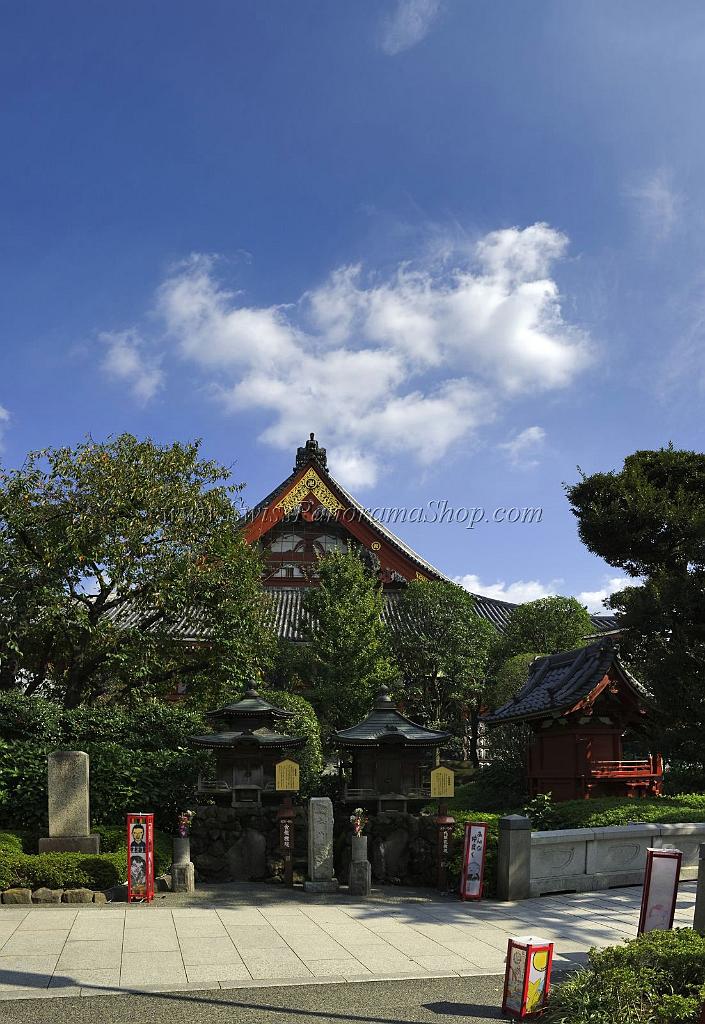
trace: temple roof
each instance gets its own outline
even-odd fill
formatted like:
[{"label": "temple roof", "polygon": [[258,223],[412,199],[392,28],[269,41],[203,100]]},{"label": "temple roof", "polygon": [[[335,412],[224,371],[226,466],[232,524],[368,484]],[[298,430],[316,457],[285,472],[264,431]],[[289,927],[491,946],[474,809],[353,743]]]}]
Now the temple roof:
[{"label": "temple roof", "polygon": [[497,724],[561,714],[569,711],[596,694],[596,690],[608,674],[622,681],[623,685],[641,702],[648,702],[648,693],[641,683],[629,673],[620,660],[614,637],[604,637],[585,647],[535,659],[530,666],[527,681],[515,697],[497,710],[482,717],[487,724]]},{"label": "temple roof", "polygon": [[217,732],[189,737],[190,744],[213,749],[253,746],[271,748],[295,748],[303,746],[306,742],[306,737],[294,737],[274,731],[274,721],[293,717],[293,712],[278,708],[262,698],[254,687],[250,687],[242,699],[207,713],[205,717],[215,721],[224,720],[232,726],[241,723],[243,728],[231,728]]},{"label": "temple roof", "polygon": [[449,738],[450,732],[429,730],[405,717],[398,709],[390,697],[388,687],[382,686],[379,691],[373,708],[361,722],[351,727],[338,731],[334,734],[336,745],[342,748],[365,747],[393,744],[404,746],[413,746],[438,747]]}]

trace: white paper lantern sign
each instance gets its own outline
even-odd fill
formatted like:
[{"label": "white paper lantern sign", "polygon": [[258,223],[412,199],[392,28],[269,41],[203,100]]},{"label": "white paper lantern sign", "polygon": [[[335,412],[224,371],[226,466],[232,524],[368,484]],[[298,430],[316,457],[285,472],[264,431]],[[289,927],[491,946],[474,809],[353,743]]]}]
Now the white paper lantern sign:
[{"label": "white paper lantern sign", "polygon": [[654,930],[670,930],[673,925],[682,858],[682,852],[675,849],[661,849],[649,848],[646,852],[646,865],[640,917],[638,928],[638,935]]}]

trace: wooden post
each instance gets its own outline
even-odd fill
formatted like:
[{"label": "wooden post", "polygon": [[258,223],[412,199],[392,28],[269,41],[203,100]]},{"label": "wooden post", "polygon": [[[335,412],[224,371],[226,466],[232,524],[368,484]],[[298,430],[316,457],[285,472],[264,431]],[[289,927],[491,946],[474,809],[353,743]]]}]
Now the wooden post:
[{"label": "wooden post", "polygon": [[293,860],[294,838],[294,821],[295,813],[291,796],[285,796],[278,813],[280,836],[280,848],[284,863],[284,885],[293,886]]},{"label": "wooden post", "polygon": [[439,890],[444,891],[448,888],[448,861],[451,853],[452,833],[455,819],[447,813],[447,806],[444,801],[439,801],[438,812],[434,820],[437,827],[437,886]]}]

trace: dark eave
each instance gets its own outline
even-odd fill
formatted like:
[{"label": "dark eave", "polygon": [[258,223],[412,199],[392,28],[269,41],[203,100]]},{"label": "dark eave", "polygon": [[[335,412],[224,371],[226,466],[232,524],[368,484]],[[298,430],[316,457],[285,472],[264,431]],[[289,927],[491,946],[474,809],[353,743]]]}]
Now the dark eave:
[{"label": "dark eave", "polygon": [[272,733],[259,734],[231,731],[200,735],[189,737],[189,743],[197,747],[216,750],[223,749],[250,749],[254,747],[266,749],[297,749],[305,745],[307,737],[292,737],[287,735]]}]

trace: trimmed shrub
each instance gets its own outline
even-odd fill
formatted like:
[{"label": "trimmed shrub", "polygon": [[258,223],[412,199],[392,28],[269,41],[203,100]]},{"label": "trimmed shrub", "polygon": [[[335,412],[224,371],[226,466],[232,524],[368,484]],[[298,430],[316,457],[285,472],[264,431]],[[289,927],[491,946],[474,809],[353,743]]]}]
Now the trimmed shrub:
[{"label": "trimmed shrub", "polygon": [[496,896],[497,872],[497,859],[499,830],[498,825],[500,816],[496,814],[489,814],[483,811],[458,811],[453,809],[449,811],[456,819],[456,824],[453,831],[453,843],[454,851],[449,864],[449,876],[455,891],[459,890],[462,867],[465,827],[466,822],[483,822],[488,825],[483,895],[488,896]]},{"label": "trimmed shrub", "polygon": [[552,810],[554,815],[551,827],[555,829],[624,825],[630,822],[662,824],[705,821],[705,796],[698,794],[683,794],[678,796],[637,799],[611,797],[553,803]]},{"label": "trimmed shrub", "polygon": [[625,945],[590,951],[588,968],[580,971],[558,986],[551,999],[545,1020],[554,1024],[697,1024],[705,996],[705,939],[690,929],[678,929],[674,931],[655,931],[629,941]]},{"label": "trimmed shrub", "polygon": [[318,719],[312,705],[304,697],[279,690],[262,690],[262,698],[285,710],[294,712],[294,717],[282,725],[282,730],[293,736],[306,736],[307,744],[302,750],[292,752],[292,758],[299,761],[301,772],[301,795],[305,797],[316,793],[323,769],[323,763],[320,728]]}]

